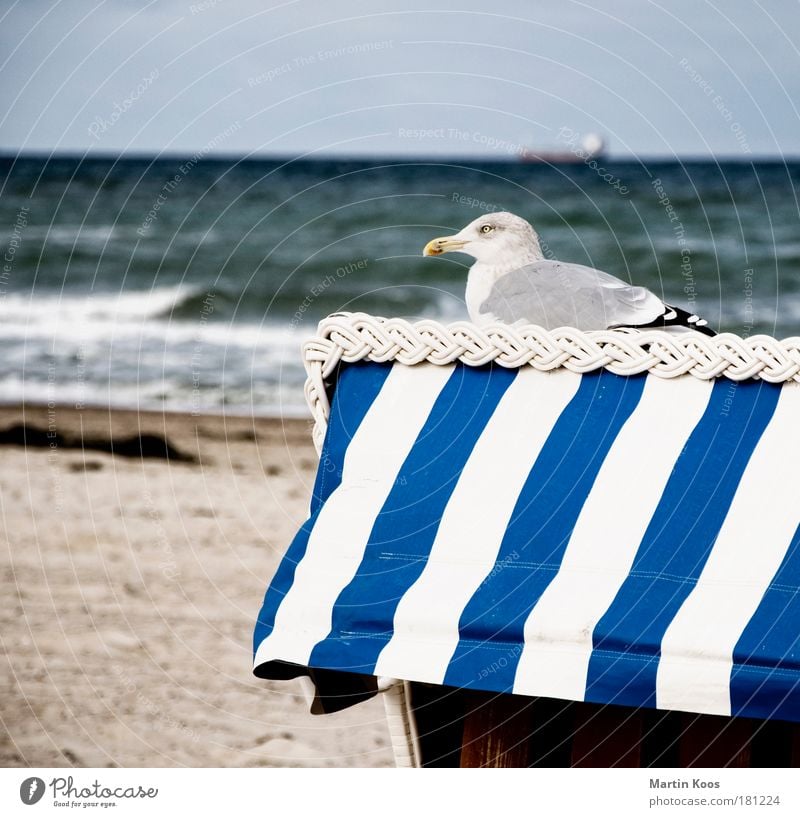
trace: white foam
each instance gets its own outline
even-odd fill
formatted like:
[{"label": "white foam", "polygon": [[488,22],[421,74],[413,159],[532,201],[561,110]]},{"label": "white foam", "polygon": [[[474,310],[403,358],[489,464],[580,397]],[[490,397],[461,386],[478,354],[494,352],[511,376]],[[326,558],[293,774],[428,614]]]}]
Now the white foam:
[{"label": "white foam", "polygon": [[[170,312],[190,298],[202,296],[205,290],[199,287],[180,284],[146,291],[127,291],[116,293],[92,293],[68,296],[8,294],[0,298],[0,339],[25,341],[46,340],[55,345],[63,343],[84,345],[88,342],[135,339],[160,341],[167,345],[192,342],[257,349],[274,348],[291,349],[296,353],[301,343],[302,331],[285,324],[263,323],[235,323],[207,319],[200,306],[195,320],[183,320],[170,317]],[[209,297],[209,306],[213,309],[214,299]]]}]

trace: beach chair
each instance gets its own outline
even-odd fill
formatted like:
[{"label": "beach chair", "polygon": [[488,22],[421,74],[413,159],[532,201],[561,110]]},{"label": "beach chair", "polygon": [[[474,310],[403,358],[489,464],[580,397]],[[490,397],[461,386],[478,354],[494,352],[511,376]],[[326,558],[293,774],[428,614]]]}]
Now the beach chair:
[{"label": "beach chair", "polygon": [[255,673],[262,678],[312,677],[318,712],[331,711],[383,693],[399,765],[522,765],[794,765],[800,753],[800,482],[800,340],[619,330],[597,332],[387,320],[359,313],[327,317],[304,349],[319,464],[309,518],[293,541],[269,587],[254,631]]}]

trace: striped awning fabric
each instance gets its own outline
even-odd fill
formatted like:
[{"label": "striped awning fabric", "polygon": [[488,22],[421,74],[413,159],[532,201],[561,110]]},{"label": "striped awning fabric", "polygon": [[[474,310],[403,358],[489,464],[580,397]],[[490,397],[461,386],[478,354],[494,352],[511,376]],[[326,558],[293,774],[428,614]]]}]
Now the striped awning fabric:
[{"label": "striped awning fabric", "polygon": [[580,375],[563,368],[543,373],[529,367],[370,363],[341,365],[309,517],[296,536],[268,590],[255,631],[255,666],[261,677],[286,677],[286,666],[297,665],[533,696],[800,721],[800,384],[683,377],[667,380],[648,374],[621,376],[602,370]]}]

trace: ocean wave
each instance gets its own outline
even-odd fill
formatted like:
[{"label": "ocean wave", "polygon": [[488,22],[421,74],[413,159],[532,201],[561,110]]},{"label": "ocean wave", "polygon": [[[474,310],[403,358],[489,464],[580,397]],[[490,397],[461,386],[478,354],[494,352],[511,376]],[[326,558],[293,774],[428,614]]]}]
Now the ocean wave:
[{"label": "ocean wave", "polygon": [[187,287],[187,291],[167,308],[166,308],[157,316],[177,319],[196,320],[214,313],[220,313],[229,314],[237,306],[237,299],[222,288]]},{"label": "ocean wave", "polygon": [[0,299],[0,320],[4,323],[49,323],[60,319],[75,322],[109,319],[122,321],[139,318],[156,317],[168,313],[178,305],[198,295],[203,290],[196,286],[180,284],[148,290],[109,292],[91,292],[65,295],[52,293],[44,294],[35,293],[31,294],[9,293]]},{"label": "ocean wave", "polygon": [[24,342],[29,345],[35,341],[46,341],[49,346],[73,349],[92,343],[105,347],[125,343],[140,346],[146,342],[154,342],[161,348],[184,344],[199,344],[220,347],[233,347],[262,352],[292,350],[299,358],[299,349],[304,339],[314,332],[301,331],[285,325],[264,325],[219,323],[195,324],[152,320],[140,322],[122,322],[112,319],[98,320],[91,323],[75,324],[66,319],[55,318],[51,321],[25,324],[0,324],[0,340],[7,342]]},{"label": "ocean wave", "polygon": [[[94,333],[99,330],[106,331],[112,324],[124,333],[129,327],[141,327],[146,330],[148,325],[161,331],[170,326],[179,334],[192,334],[192,327],[213,329],[211,334],[218,334],[220,321],[211,322],[215,313],[227,310],[235,301],[224,289],[208,289],[199,285],[179,284],[145,290],[131,290],[116,292],[92,292],[76,294],[32,294],[10,293],[0,296],[0,330],[15,336],[22,330],[38,335],[52,331],[57,334],[67,329],[72,332]],[[254,337],[254,323],[249,326],[242,324],[240,334],[250,338]]]},{"label": "ocean wave", "polygon": [[163,228],[159,231],[152,230],[142,233],[138,232],[141,225],[124,224],[118,223],[101,225],[64,224],[48,225],[30,225],[25,228],[24,236],[26,241],[35,242],[43,246],[74,247],[84,249],[100,249],[125,242],[130,249],[137,240],[147,242],[155,240],[162,244],[168,237],[172,246],[178,246],[217,243],[223,239],[218,230],[210,229],[203,230]]},{"label": "ocean wave", "polygon": [[120,238],[120,230],[113,225],[61,225],[26,227],[25,238],[30,241],[35,240],[61,246],[73,246],[84,245],[93,247],[104,246],[114,237]]}]

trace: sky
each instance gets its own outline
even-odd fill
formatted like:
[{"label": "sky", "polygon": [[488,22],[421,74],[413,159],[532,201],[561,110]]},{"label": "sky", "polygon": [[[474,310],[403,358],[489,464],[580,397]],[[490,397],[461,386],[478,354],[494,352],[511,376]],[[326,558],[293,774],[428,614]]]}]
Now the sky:
[{"label": "sky", "polygon": [[295,156],[466,156],[503,159],[516,157],[526,146],[570,150],[584,133],[603,134],[612,157],[800,157],[800,9],[796,0],[541,0],[457,0],[336,0],[150,0],[0,0],[0,152],[65,152],[83,155],[148,154]]}]

